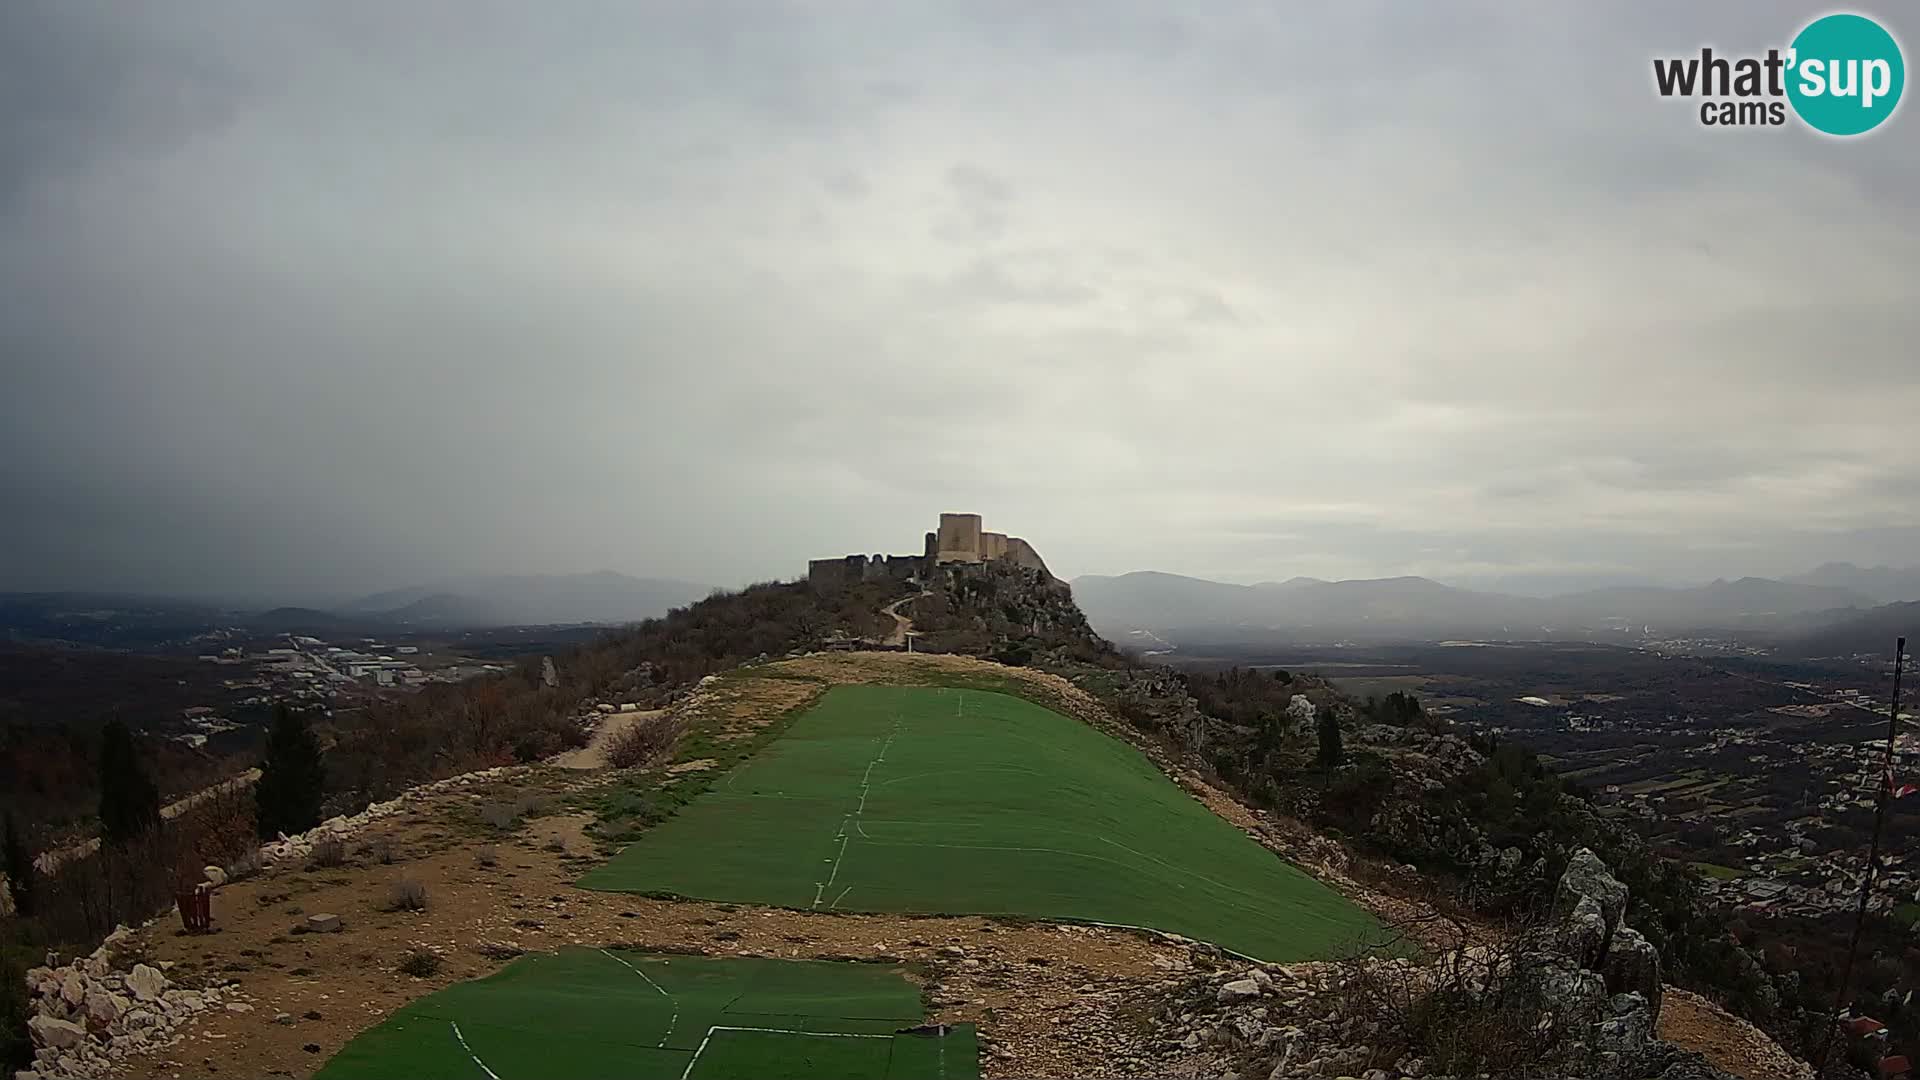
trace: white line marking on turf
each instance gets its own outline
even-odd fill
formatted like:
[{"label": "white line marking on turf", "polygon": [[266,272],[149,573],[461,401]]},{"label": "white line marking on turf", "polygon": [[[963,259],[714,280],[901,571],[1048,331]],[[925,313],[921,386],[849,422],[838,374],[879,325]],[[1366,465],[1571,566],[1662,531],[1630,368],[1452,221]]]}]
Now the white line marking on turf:
[{"label": "white line marking on turf", "polygon": [[839,894],[830,906],[830,909],[837,909],[838,905],[851,890],[855,886],[849,885]]},{"label": "white line marking on turf", "polygon": [[687,1080],[715,1032],[729,1031],[769,1033],[809,1037],[893,1040],[894,1034],[837,1033],[831,1032],[809,1032],[785,1029],[717,1025],[709,1028],[683,1072],[680,1080]]},{"label": "white line marking on turf", "polygon": [[450,1027],[457,1040],[473,1061],[491,1080],[500,1080],[499,1076],[490,1069],[471,1049],[464,1038],[456,1022],[450,1022]]},{"label": "white line marking on turf", "polygon": [[816,882],[816,896],[811,907],[816,909],[823,898],[825,889],[830,888],[835,882],[851,837],[846,827],[850,821],[864,838],[866,834],[859,821],[871,788],[871,775],[875,767],[884,761],[886,753],[898,732],[903,718],[896,716],[894,728],[884,741],[877,756],[869,762],[862,779],[859,802],[854,812],[843,817],[834,838],[840,840],[840,848],[835,858],[830,876],[824,883]]},{"label": "white line marking on turf", "polygon": [[602,948],[600,952],[626,967],[659,993],[666,997],[674,1007],[666,1031],[657,1045],[663,1048],[677,1023],[678,1011],[677,1000],[643,971],[621,958]]}]

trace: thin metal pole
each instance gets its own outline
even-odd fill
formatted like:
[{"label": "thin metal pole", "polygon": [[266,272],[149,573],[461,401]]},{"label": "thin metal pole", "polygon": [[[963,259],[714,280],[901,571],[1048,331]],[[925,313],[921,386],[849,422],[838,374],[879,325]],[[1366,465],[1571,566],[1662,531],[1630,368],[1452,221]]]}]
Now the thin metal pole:
[{"label": "thin metal pole", "polygon": [[1895,741],[1899,731],[1899,706],[1906,638],[1897,638],[1892,696],[1889,716],[1888,733],[1876,804],[1875,823],[1853,928],[1840,983],[1815,1072],[1816,1076],[1823,1075],[1830,1052],[1838,1016],[1847,1003],[1856,955],[1871,895],[1883,830],[1892,791],[1891,783]]}]

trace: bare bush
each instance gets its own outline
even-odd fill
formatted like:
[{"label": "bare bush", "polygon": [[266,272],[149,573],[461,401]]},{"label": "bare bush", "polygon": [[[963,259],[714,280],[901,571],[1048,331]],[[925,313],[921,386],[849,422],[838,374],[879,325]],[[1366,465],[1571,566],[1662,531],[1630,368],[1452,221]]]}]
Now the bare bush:
[{"label": "bare bush", "polygon": [[605,742],[605,753],[610,764],[616,768],[632,768],[647,764],[669,752],[685,729],[685,722],[676,716],[637,720],[612,736]]},{"label": "bare bush", "polygon": [[402,877],[393,882],[389,888],[387,908],[391,911],[423,911],[427,906],[427,891],[424,884],[415,879]]},{"label": "bare bush", "polygon": [[367,854],[382,865],[391,865],[397,860],[398,856],[396,845],[390,837],[378,837],[367,844],[364,849]]},{"label": "bare bush", "polygon": [[419,978],[431,977],[440,970],[444,959],[436,952],[425,947],[416,947],[409,950],[399,963],[398,968],[402,973]]},{"label": "bare bush", "polygon": [[508,830],[513,826],[518,816],[515,807],[511,804],[499,802],[490,802],[480,806],[476,812],[483,823],[497,830]]},{"label": "bare bush", "polygon": [[1388,1061],[1409,1054],[1421,1057],[1436,1074],[1552,1075],[1593,1018],[1570,1013],[1550,992],[1561,960],[1536,931],[1522,930],[1491,944],[1468,945],[1463,931],[1458,946],[1428,965],[1370,955],[1352,955],[1338,962],[1334,988],[1339,1016],[1366,1030],[1366,1039]]},{"label": "bare bush", "polygon": [[476,865],[485,868],[490,868],[498,865],[498,850],[493,844],[479,846],[474,853]]},{"label": "bare bush", "polygon": [[228,882],[240,881],[257,875],[264,869],[264,859],[259,846],[250,845],[224,867]]},{"label": "bare bush", "polygon": [[337,868],[345,865],[347,858],[347,849],[344,841],[333,837],[326,837],[315,842],[311,850],[307,866],[309,870]]}]

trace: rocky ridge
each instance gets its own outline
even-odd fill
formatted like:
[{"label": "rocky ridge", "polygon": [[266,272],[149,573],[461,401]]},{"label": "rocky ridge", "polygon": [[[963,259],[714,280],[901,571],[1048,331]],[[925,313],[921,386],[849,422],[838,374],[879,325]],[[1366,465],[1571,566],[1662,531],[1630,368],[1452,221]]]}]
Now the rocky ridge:
[{"label": "rocky ridge", "polygon": [[1423,964],[1402,958],[1370,957],[1279,966],[1195,963],[1195,971],[1171,991],[1155,1016],[1152,1044],[1170,1071],[1186,1075],[1283,1078],[1325,1076],[1385,1080],[1451,1077],[1428,1053],[1455,1051],[1442,1035],[1433,1046],[1408,1045],[1409,1019],[1431,1006],[1443,1025],[1500,1023],[1543,1049],[1539,1074],[1578,1080],[1735,1080],[1706,1060],[1661,1041],[1654,1033],[1663,998],[1659,957],[1644,937],[1622,922],[1628,891],[1589,850],[1580,850],[1560,880],[1548,924],[1500,945],[1470,945]]}]

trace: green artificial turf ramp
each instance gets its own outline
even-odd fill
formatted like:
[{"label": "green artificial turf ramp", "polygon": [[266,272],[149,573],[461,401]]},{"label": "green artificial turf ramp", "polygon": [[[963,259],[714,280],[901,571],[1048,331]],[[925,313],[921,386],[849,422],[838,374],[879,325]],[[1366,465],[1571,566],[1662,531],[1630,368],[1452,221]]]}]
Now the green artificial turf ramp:
[{"label": "green artificial turf ramp", "polygon": [[1322,957],[1380,933],[1372,917],[1221,820],[1159,773],[1137,750],[1074,720],[1019,698],[974,689],[847,686],[833,688],[779,739],[580,882],[584,887],[821,910],[1021,915],[1141,926],[1185,934],[1270,962]]},{"label": "green artificial turf ramp", "polygon": [[849,1080],[977,1080],[977,1039],[969,1025],[922,1032],[923,1008],[917,987],[894,965],[648,954],[623,950],[568,949],[559,953],[522,957],[488,978],[447,988],[404,1007],[337,1053],[317,1075],[322,1080],[414,1080],[419,1077],[590,1078],[617,1076],[639,1080],[755,1080],[766,1077],[845,1077]]}]

